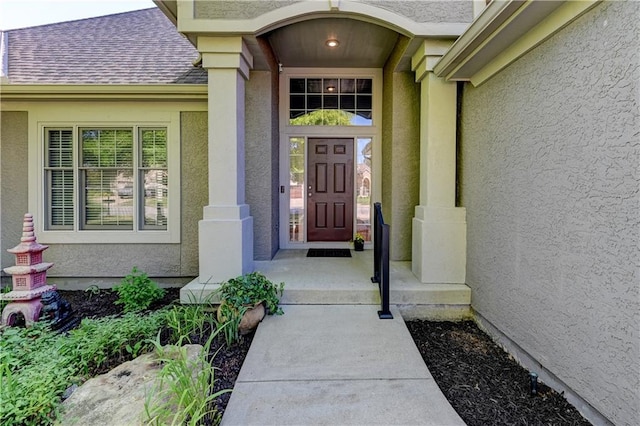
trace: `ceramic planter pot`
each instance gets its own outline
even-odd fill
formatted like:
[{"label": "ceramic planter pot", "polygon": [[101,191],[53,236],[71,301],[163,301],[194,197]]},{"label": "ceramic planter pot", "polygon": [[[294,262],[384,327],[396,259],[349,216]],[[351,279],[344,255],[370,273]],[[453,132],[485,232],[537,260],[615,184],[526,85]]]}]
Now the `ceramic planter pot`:
[{"label": "ceramic planter pot", "polygon": [[266,315],[266,311],[263,303],[260,302],[253,307],[248,309],[243,316],[240,322],[238,330],[241,335],[247,334],[258,326],[258,325]]},{"label": "ceramic planter pot", "polygon": [[[266,314],[266,310],[262,302],[257,302],[254,306],[247,309],[240,322],[238,329],[239,334],[243,335],[247,334],[257,327],[257,326],[262,320]],[[225,322],[226,318],[221,314],[222,310],[218,308],[217,313],[217,318],[219,322]]]},{"label": "ceramic planter pot", "polygon": [[354,250],[357,251],[363,251],[364,247],[364,242],[362,241],[354,241]]}]

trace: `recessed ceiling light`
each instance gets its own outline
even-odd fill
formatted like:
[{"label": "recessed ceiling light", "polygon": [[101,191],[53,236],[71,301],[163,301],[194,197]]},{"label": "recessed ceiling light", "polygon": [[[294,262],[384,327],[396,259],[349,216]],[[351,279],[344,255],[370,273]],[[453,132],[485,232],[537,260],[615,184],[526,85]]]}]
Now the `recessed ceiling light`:
[{"label": "recessed ceiling light", "polygon": [[326,90],[329,92],[334,92],[336,91],[336,87],[334,86],[327,86]]},{"label": "recessed ceiling light", "polygon": [[326,41],[326,45],[331,48],[336,47],[339,45],[339,41],[335,39],[330,39]]}]

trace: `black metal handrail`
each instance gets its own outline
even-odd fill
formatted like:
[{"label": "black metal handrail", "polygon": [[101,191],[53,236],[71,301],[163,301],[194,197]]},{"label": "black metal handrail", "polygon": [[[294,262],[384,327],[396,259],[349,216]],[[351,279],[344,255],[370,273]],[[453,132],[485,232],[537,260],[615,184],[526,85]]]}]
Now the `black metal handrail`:
[{"label": "black metal handrail", "polygon": [[374,276],[370,278],[373,283],[378,283],[381,299],[381,309],[378,313],[380,319],[394,319],[389,309],[389,225],[384,223],[381,207],[381,203],[378,202],[374,204]]}]

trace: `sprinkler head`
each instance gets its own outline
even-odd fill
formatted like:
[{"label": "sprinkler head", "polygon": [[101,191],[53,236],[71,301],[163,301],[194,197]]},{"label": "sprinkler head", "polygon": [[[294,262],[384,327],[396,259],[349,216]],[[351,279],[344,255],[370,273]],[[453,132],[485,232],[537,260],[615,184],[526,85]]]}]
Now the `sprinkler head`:
[{"label": "sprinkler head", "polygon": [[530,375],[530,394],[533,396],[537,395],[538,389],[538,375],[534,372],[530,372],[529,377]]}]

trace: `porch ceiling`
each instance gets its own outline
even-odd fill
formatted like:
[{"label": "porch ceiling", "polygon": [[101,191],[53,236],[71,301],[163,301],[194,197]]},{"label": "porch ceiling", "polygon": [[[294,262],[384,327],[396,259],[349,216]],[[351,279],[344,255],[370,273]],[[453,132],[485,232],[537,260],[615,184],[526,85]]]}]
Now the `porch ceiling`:
[{"label": "porch ceiling", "polygon": [[[398,39],[398,33],[378,25],[362,21],[344,18],[320,18],[296,23],[279,28],[265,35],[271,46],[278,61],[285,67],[323,67],[346,68],[358,67],[367,68],[379,68],[384,66]],[[339,45],[334,48],[328,47],[325,42],[330,39],[339,40]]]}]

